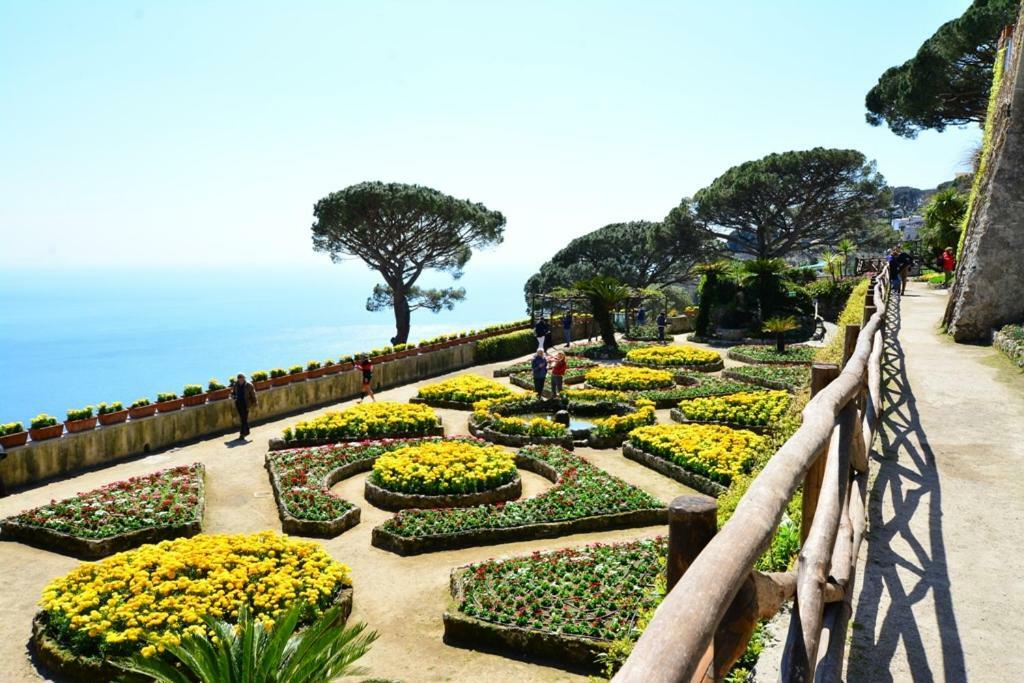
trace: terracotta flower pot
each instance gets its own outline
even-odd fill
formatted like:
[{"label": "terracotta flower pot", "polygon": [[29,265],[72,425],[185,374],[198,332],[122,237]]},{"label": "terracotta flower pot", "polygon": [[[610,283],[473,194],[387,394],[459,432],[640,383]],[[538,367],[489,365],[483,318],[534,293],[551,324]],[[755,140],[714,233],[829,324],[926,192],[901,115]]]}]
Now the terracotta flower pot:
[{"label": "terracotta flower pot", "polygon": [[183,402],[184,406],[188,407],[192,407],[204,404],[207,399],[207,393],[201,393],[196,395],[191,396],[183,397]]},{"label": "terracotta flower pot", "polygon": [[285,375],[284,376],[272,378],[270,381],[272,387],[278,387],[283,386],[289,384],[292,380],[292,375]]},{"label": "terracotta flower pot", "polygon": [[94,429],[97,423],[97,417],[93,417],[71,421],[65,421],[64,425],[68,433],[75,433],[87,431]]},{"label": "terracotta flower pot", "polygon": [[156,413],[156,405],[152,404],[149,405],[130,408],[128,412],[131,419],[139,419],[151,416]]},{"label": "terracotta flower pot", "polygon": [[346,362],[338,365],[339,369],[338,372],[350,370],[355,366],[352,362]]},{"label": "terracotta flower pot", "polygon": [[260,391],[268,389],[271,387],[271,380],[267,379],[269,380],[265,380],[257,381],[253,382],[255,390]]},{"label": "terracotta flower pot", "polygon": [[231,387],[209,391],[206,395],[208,401],[217,401],[222,400],[230,396],[231,392]]},{"label": "terracotta flower pot", "polygon": [[98,419],[100,424],[106,426],[125,422],[128,418],[130,410],[128,409],[103,414],[99,414]]},{"label": "terracotta flower pot", "polygon": [[307,375],[309,379],[313,379],[321,377],[325,375],[328,368],[322,367],[307,371]]},{"label": "terracotta flower pot", "polygon": [[162,413],[166,413],[176,411],[181,409],[183,405],[183,399],[179,398],[171,400],[155,403],[157,412]]},{"label": "terracotta flower pot", "polygon": [[0,446],[6,449],[24,445],[27,441],[29,436],[29,432],[25,431],[0,436]]},{"label": "terracotta flower pot", "polygon": [[330,366],[326,366],[322,368],[323,372],[323,375],[331,375],[336,374],[342,371],[343,367],[339,364],[335,364]]},{"label": "terracotta flower pot", "polygon": [[298,373],[290,374],[289,376],[292,382],[298,382],[307,380],[310,376],[310,371],[304,371]]},{"label": "terracotta flower pot", "polygon": [[64,424],[59,423],[53,426],[30,429],[29,434],[33,441],[42,441],[56,438],[62,435],[64,428]]}]

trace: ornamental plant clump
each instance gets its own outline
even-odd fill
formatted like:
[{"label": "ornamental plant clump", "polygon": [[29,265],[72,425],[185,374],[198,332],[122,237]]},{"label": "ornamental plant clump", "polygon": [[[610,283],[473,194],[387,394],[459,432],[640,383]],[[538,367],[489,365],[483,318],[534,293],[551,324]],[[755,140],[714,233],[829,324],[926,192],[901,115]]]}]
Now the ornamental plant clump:
[{"label": "ornamental plant clump", "polygon": [[94,413],[94,406],[87,406],[80,409],[69,409],[66,414],[67,416],[67,421],[73,421],[84,420],[93,417]]},{"label": "ornamental plant clump", "polygon": [[757,391],[758,389],[745,382],[718,378],[713,376],[702,377],[697,384],[686,386],[675,387],[663,390],[640,391],[633,393],[635,397],[653,401],[668,400],[680,401],[691,398],[726,395],[741,392]]},{"label": "ornamental plant clump", "polygon": [[176,400],[178,397],[176,393],[170,392],[166,392],[162,393],[157,393],[157,402],[164,402]]},{"label": "ornamental plant clump", "polygon": [[423,436],[440,427],[440,419],[429,406],[381,401],[355,405],[342,411],[332,411],[311,419],[302,421],[284,430],[283,436],[286,441],[328,441],[334,439],[361,439],[371,437]]},{"label": "ornamental plant clump", "polygon": [[151,405],[151,401],[147,398],[141,398],[136,400],[131,404],[130,408],[136,408],[143,407]]},{"label": "ornamental plant clump", "polygon": [[727,486],[734,477],[748,472],[755,459],[758,450],[765,442],[764,438],[747,430],[739,430],[719,425],[673,424],[642,427],[631,432],[628,439],[630,444],[648,453],[665,459]]},{"label": "ornamental plant clump", "polygon": [[124,410],[122,402],[115,402],[109,404],[103,403],[98,404],[97,409],[97,415],[103,415],[110,414]]},{"label": "ornamental plant clump", "polygon": [[304,371],[302,365],[294,365],[289,368],[288,374],[299,374]]},{"label": "ornamental plant clump", "polygon": [[22,422],[12,422],[0,425],[0,436],[4,436],[8,435],[17,434],[25,431]]},{"label": "ornamental plant clump", "polygon": [[254,382],[266,381],[269,376],[267,371],[254,371],[251,376],[251,380]]},{"label": "ornamental plant clump", "polygon": [[661,389],[674,386],[675,382],[672,373],[668,371],[624,366],[603,366],[587,371],[586,378],[588,386],[600,389],[619,390],[636,390]]},{"label": "ornamental plant clump", "polygon": [[387,490],[404,493],[430,495],[467,494],[494,489],[513,480],[517,473],[514,454],[497,446],[486,446],[466,441],[435,441],[400,448],[381,455],[374,464],[370,482]]},{"label": "ornamental plant clump", "polygon": [[789,346],[783,351],[779,351],[775,346],[757,345],[734,346],[730,350],[730,356],[739,360],[749,359],[758,363],[803,364],[808,364],[814,360],[816,349],[812,347],[802,346]]},{"label": "ornamental plant clump", "polygon": [[807,386],[810,381],[810,368],[803,366],[788,366],[754,365],[729,368],[729,374],[739,377],[748,378],[752,381],[767,381],[787,385],[796,389]]},{"label": "ornamental plant clump", "polygon": [[218,379],[212,377],[208,382],[207,387],[208,391],[213,391],[222,390],[226,388],[225,384],[220,383]]},{"label": "ornamental plant clump", "polygon": [[748,391],[716,397],[695,398],[680,402],[679,408],[686,419],[698,422],[717,422],[737,425],[770,427],[777,423],[785,414],[791,401],[791,395],[786,391],[778,390],[768,391]]},{"label": "ornamental plant clump", "polygon": [[[275,379],[286,376],[289,373],[283,368],[275,368],[270,370],[270,377]],[[255,379],[255,372],[254,377]]]},{"label": "ornamental plant clump", "polygon": [[203,392],[202,386],[197,384],[188,384],[183,389],[182,396],[187,397],[196,396],[202,394]]},{"label": "ornamental plant clump", "polygon": [[465,374],[441,382],[425,385],[419,389],[418,397],[426,401],[448,401],[460,403],[472,404],[481,400],[509,396],[515,393],[505,385],[499,383],[491,379],[471,374]]},{"label": "ornamental plant clump", "polygon": [[555,438],[568,436],[569,431],[566,426],[543,417],[523,418],[512,415],[504,416],[491,411],[486,407],[489,401],[481,401],[474,404],[474,412],[471,417],[473,424],[479,427],[485,427],[506,435],[544,437]]},{"label": "ornamental plant clump", "polygon": [[308,623],[330,606],[342,588],[351,585],[348,567],[331,558],[319,545],[268,532],[245,535],[204,535],[147,545],[95,562],[83,563],[68,574],[51,582],[44,590],[40,604],[45,632],[74,655],[107,658],[136,655],[151,656],[169,645],[178,645],[185,634],[215,635],[203,621],[205,615],[220,619],[234,619],[241,605],[246,604],[268,630],[277,615],[301,598],[307,605],[302,620]]},{"label": "ornamental plant clump", "polygon": [[491,623],[540,631],[605,640],[640,635],[635,623],[640,612],[654,607],[660,600],[655,586],[662,573],[667,551],[667,542],[661,538],[608,545],[598,544],[500,560],[491,560],[467,566],[458,609],[462,613]]},{"label": "ornamental plant clump", "polygon": [[198,514],[204,469],[199,463],[162,470],[148,475],[115,482],[91,491],[35,508],[11,517],[7,521],[59,532],[85,539],[103,539],[146,528],[176,526],[195,521]]},{"label": "ornamental plant clump", "polygon": [[594,420],[595,428],[595,435],[599,437],[606,437],[621,434],[626,434],[637,428],[642,426],[655,424],[656,418],[654,403],[650,401],[641,399],[636,402],[637,411],[623,415],[615,415],[605,418]]},{"label": "ornamental plant clump", "polygon": [[619,513],[663,508],[665,504],[646,492],[615,477],[571,452],[557,446],[528,446],[518,451],[520,457],[531,458],[547,465],[557,472],[559,479],[554,486],[537,496],[507,503],[472,507],[401,511],[378,528],[403,538],[418,538],[448,535],[471,530],[512,528]]},{"label": "ornamental plant clump", "polygon": [[721,356],[716,352],[692,346],[676,345],[669,346],[655,346],[633,349],[626,354],[626,360],[641,365],[657,367],[679,367],[709,365],[722,362]]},{"label": "ornamental plant clump", "polygon": [[312,371],[320,369],[322,366],[320,362],[315,360],[309,360],[306,365],[306,371]]},{"label": "ornamental plant clump", "polygon": [[30,423],[30,427],[33,429],[39,429],[56,425],[58,422],[57,418],[44,413],[42,413],[33,418]]},{"label": "ornamental plant clump", "polygon": [[602,402],[621,403],[630,401],[630,395],[625,392],[605,389],[566,389],[562,394],[572,402]]}]

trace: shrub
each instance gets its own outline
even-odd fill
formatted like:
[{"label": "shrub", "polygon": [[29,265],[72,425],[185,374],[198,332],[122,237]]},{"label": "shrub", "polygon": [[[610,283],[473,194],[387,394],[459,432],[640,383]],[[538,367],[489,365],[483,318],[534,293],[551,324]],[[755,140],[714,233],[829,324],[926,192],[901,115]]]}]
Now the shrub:
[{"label": "shrub", "polygon": [[863,303],[871,283],[867,278],[860,281],[850,294],[837,322],[837,329],[834,335],[825,346],[819,348],[813,357],[816,362],[840,364],[842,360],[843,349],[845,338],[845,326],[853,324],[859,325],[862,321],[864,308]]},{"label": "shrub", "polygon": [[388,490],[413,494],[436,495],[473,493],[496,488],[513,480],[517,473],[514,454],[502,448],[463,441],[435,441],[404,447],[381,455],[374,464],[370,480],[375,484]]},{"label": "shrub", "polygon": [[138,398],[132,403],[131,408],[144,408],[150,404],[149,398]]},{"label": "shrub", "polygon": [[587,371],[586,380],[589,386],[601,389],[622,390],[640,390],[672,387],[675,383],[672,373],[666,371],[624,366],[603,366]]},{"label": "shrub", "polygon": [[791,396],[787,391],[771,390],[765,391],[742,392],[723,396],[688,399],[680,402],[679,409],[688,420],[703,422],[717,422],[750,426],[772,426],[782,418],[790,404]]},{"label": "shrub", "polygon": [[166,392],[162,393],[157,393],[157,402],[164,402],[176,400],[178,398],[177,394],[170,392]]},{"label": "shrub", "polygon": [[809,285],[808,290],[812,297],[818,300],[819,308],[819,313],[825,320],[835,321],[839,313],[852,292],[860,282],[856,279],[847,279],[835,281],[831,278],[824,278]]},{"label": "shrub", "polygon": [[644,347],[631,350],[626,354],[626,360],[638,364],[656,367],[679,367],[707,365],[721,363],[722,359],[719,353],[693,346],[673,345],[671,346],[656,346]]},{"label": "shrub", "polygon": [[302,421],[284,431],[285,441],[300,440],[328,441],[342,439],[358,439],[370,437],[425,436],[440,426],[440,420],[430,406],[381,401],[356,405],[341,411],[332,411],[311,419]]},{"label": "shrub", "polygon": [[[629,332],[624,335],[626,339],[638,341],[659,341],[658,329],[656,325],[648,323],[642,326],[635,326],[630,328]],[[671,341],[675,338],[666,332],[663,338],[667,341]]]},{"label": "shrub", "polygon": [[195,384],[187,384],[183,389],[182,396],[186,397],[197,396],[203,393],[203,389],[201,385]]},{"label": "shrub", "polygon": [[267,371],[261,371],[256,371],[252,373],[251,378],[252,382],[265,381],[269,378]]},{"label": "shrub", "polygon": [[12,422],[0,425],[0,436],[4,436],[13,434],[17,434],[25,431],[24,428],[23,423],[19,422]]},{"label": "shrub", "polygon": [[747,430],[735,429],[718,425],[674,424],[642,427],[631,432],[628,441],[635,447],[726,485],[735,477],[748,472],[754,462],[756,453],[765,443],[764,438]]},{"label": "shrub", "polygon": [[97,415],[104,415],[117,412],[124,410],[124,408],[121,402],[113,402],[109,404],[105,403],[101,403],[97,405]]},{"label": "shrub", "polygon": [[66,414],[67,416],[67,421],[73,421],[84,420],[93,417],[94,413],[94,406],[88,406],[78,409],[69,409]]},{"label": "shrub", "polygon": [[42,413],[33,418],[30,423],[30,427],[33,429],[38,429],[58,425],[58,421],[57,418],[44,413]]},{"label": "shrub", "polygon": [[428,402],[433,401],[448,401],[464,403],[470,405],[481,400],[509,396],[515,393],[506,386],[495,381],[478,375],[464,374],[453,378],[421,387],[418,392],[418,397]]},{"label": "shrub", "polygon": [[791,346],[780,352],[775,346],[759,345],[744,345],[731,348],[729,352],[731,358],[744,362],[790,364],[809,364],[815,358],[816,348],[803,346]]},{"label": "shrub", "polygon": [[531,330],[523,330],[515,332],[489,337],[477,342],[474,351],[474,361],[480,364],[506,360],[525,355],[535,350],[537,346],[537,340]]}]

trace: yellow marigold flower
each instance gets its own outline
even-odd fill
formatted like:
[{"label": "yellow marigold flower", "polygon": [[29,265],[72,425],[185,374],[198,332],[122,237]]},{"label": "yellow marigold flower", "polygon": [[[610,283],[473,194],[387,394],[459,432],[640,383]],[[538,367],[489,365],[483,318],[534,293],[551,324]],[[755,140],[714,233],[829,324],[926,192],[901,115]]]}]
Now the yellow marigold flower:
[{"label": "yellow marigold flower", "polygon": [[648,346],[632,349],[626,354],[626,360],[637,364],[661,367],[679,367],[714,364],[721,361],[721,356],[717,352],[692,346],[680,345],[670,345],[666,346]]}]

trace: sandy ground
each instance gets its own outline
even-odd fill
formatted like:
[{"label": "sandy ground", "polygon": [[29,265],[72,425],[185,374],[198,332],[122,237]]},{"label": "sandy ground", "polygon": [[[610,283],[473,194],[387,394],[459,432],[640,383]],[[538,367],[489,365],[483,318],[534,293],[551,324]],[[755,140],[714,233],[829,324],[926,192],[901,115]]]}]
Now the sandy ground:
[{"label": "sandy ground", "polygon": [[[448,586],[450,570],[461,565],[490,558],[594,542],[625,540],[668,533],[665,526],[568,536],[550,540],[515,543],[428,554],[404,558],[370,546],[371,530],[391,515],[366,503],[361,494],[365,474],[340,482],[333,490],[363,508],[361,524],[331,540],[318,539],[335,558],[351,566],[355,589],[354,621],[364,621],[381,636],[362,662],[375,677],[397,679],[408,683],[442,681],[580,681],[584,678],[555,668],[444,645],[442,617],[449,599]],[[232,436],[211,439],[30,489],[0,500],[0,518],[114,481],[178,464],[201,462],[207,467],[207,509],[204,528],[213,534],[281,530],[264,464],[267,440],[300,418],[292,417],[255,427],[248,442],[234,441]],[[27,648],[31,617],[45,583],[75,567],[76,559],[10,542],[0,543],[0,574],[5,585],[0,600],[0,682],[37,681],[47,676],[30,659]],[[668,501],[690,489],[624,458],[619,449],[599,451],[579,448],[578,452],[608,471]],[[466,434],[468,413],[440,409],[448,435]],[[524,496],[534,495],[551,485],[546,479],[524,472]],[[404,401],[416,394],[418,383],[380,393],[379,399]],[[466,370],[488,377],[503,363]],[[668,411],[659,411],[659,421],[668,422]],[[310,411],[305,418],[324,411]]]}]

